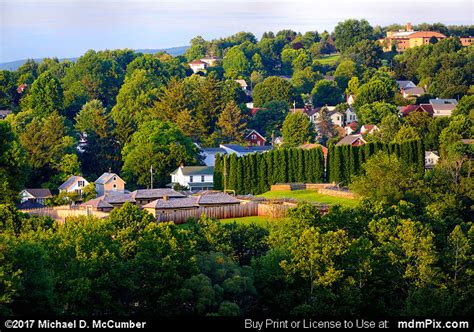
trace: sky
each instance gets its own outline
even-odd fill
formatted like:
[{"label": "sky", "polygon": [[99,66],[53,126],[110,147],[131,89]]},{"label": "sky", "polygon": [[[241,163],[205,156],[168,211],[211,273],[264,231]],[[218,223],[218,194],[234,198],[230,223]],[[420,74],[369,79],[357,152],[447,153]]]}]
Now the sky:
[{"label": "sky", "polygon": [[188,45],[190,40],[197,35],[210,39],[228,36],[240,31],[248,31],[254,33],[258,39],[264,31],[287,29],[303,32],[311,30],[324,31],[332,31],[337,23],[348,18],[367,19],[373,26],[411,22],[412,24],[441,22],[447,25],[454,24],[474,24],[473,0],[308,0],[304,1],[236,0],[215,0],[203,1],[181,0],[169,1],[131,0],[0,0],[0,63],[28,58],[56,57],[61,58],[80,56],[89,49],[101,50],[122,48],[139,49],[156,49]]}]

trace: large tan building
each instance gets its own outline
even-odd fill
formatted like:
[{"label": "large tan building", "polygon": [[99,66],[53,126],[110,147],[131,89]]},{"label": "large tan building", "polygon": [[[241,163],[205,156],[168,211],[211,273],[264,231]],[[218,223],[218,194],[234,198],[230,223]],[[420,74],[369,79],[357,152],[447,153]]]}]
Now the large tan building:
[{"label": "large tan building", "polygon": [[438,32],[432,31],[414,31],[410,23],[407,23],[405,30],[397,31],[387,31],[386,38],[379,40],[383,47],[383,51],[391,51],[394,44],[397,52],[404,52],[406,49],[427,44],[429,44],[431,39],[435,38],[438,40],[442,39],[447,38],[444,34]]}]

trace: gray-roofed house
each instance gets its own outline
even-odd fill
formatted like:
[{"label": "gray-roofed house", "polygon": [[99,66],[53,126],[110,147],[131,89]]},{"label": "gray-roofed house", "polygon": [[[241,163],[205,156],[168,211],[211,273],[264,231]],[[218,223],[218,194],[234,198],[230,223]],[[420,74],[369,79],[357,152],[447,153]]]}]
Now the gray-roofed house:
[{"label": "gray-roofed house", "polygon": [[44,206],[46,198],[52,197],[52,195],[49,189],[41,188],[31,188],[27,189],[23,189],[20,193],[20,198],[21,203],[23,203],[30,200],[40,204]]},{"label": "gray-roofed house", "polygon": [[206,190],[213,189],[214,183],[213,184],[214,166],[181,166],[171,173],[171,185],[173,186],[177,184],[181,186],[189,188],[189,190],[193,191]]},{"label": "gray-roofed house", "polygon": [[404,89],[415,88],[416,86],[416,84],[414,82],[405,80],[397,80],[396,82],[400,90]]},{"label": "gray-roofed house", "polygon": [[82,189],[90,183],[86,180],[86,179],[81,176],[79,176],[71,175],[65,182],[59,186],[59,192],[74,192],[78,194],[78,195],[82,195]]},{"label": "gray-roofed house", "polygon": [[175,212],[179,210],[184,210],[197,209],[199,206],[197,202],[198,198],[197,196],[189,196],[182,198],[170,198],[166,197],[159,199],[153,201],[143,206],[143,209],[149,212],[156,217],[160,213],[164,213]]},{"label": "gray-roofed house", "polygon": [[451,116],[452,112],[456,107],[457,103],[457,100],[453,99],[441,99],[435,98],[437,99],[430,99],[429,102],[432,106],[433,110],[433,116],[436,117],[447,116]]},{"label": "gray-roofed house", "polygon": [[94,199],[88,201],[81,204],[80,207],[87,210],[91,210],[107,212],[111,211],[114,207],[114,206],[106,201],[104,196],[101,196]]},{"label": "gray-roofed house", "polygon": [[425,94],[425,90],[421,87],[415,87],[411,88],[401,89],[401,92],[404,98],[417,97],[421,96]]},{"label": "gray-roofed house", "polygon": [[197,195],[198,199],[197,202],[199,206],[212,206],[235,205],[239,205],[240,201],[232,196],[222,192],[216,192],[214,193],[210,193],[199,195]]},{"label": "gray-roofed house", "polygon": [[366,142],[363,138],[361,134],[356,134],[358,135],[348,135],[346,136],[337,143],[336,146],[347,145],[358,146],[366,144]]},{"label": "gray-roofed house", "polygon": [[117,191],[124,191],[125,181],[118,176],[117,174],[109,172],[105,172],[94,182],[97,196],[101,196],[108,192]]},{"label": "gray-roofed house", "polygon": [[12,114],[12,111],[10,110],[0,110],[0,120],[4,120],[8,115]]},{"label": "gray-roofed house", "polygon": [[160,198],[183,198],[187,196],[170,188],[157,188],[155,189],[140,189],[136,190],[131,193],[132,197],[137,205],[142,206]]},{"label": "gray-roofed house", "polygon": [[105,208],[116,207],[121,207],[126,202],[130,202],[134,204],[136,203],[134,198],[131,192],[125,190],[123,191],[113,191],[107,192],[103,195],[99,196],[94,199],[88,201],[81,204],[82,207],[91,205],[96,209],[100,206],[96,204],[103,204],[99,207]]}]

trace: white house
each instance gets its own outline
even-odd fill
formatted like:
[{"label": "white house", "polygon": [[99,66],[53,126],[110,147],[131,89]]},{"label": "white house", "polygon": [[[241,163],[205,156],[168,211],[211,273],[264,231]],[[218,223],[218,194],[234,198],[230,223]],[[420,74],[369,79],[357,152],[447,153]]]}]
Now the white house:
[{"label": "white house", "polygon": [[214,166],[215,164],[215,160],[216,154],[224,155],[227,154],[227,151],[219,147],[215,148],[201,148],[201,154],[203,157],[203,161],[206,166]]},{"label": "white house", "polygon": [[59,192],[74,192],[78,194],[78,195],[82,195],[82,189],[90,183],[87,180],[81,176],[76,176],[72,175],[74,176],[69,177],[64,183],[59,186]]},{"label": "white house", "polygon": [[457,102],[455,99],[441,99],[435,98],[437,99],[430,99],[429,102],[432,106],[433,110],[433,116],[436,117],[447,116],[451,116],[453,110],[456,108]]},{"label": "white house", "polygon": [[349,95],[346,99],[347,104],[350,106],[355,102],[355,97],[352,93],[351,95]]},{"label": "white house", "polygon": [[201,58],[200,60],[205,63],[210,67],[217,65],[217,64],[221,59],[215,56],[213,56],[209,57]]},{"label": "white house", "polygon": [[206,70],[206,69],[208,66],[209,65],[205,62],[201,60],[194,60],[188,64],[193,71],[193,73],[196,73],[200,71]]},{"label": "white house", "polygon": [[192,191],[207,190],[213,189],[214,183],[213,185],[214,166],[181,166],[171,173],[171,185],[173,186],[177,184],[188,188]]},{"label": "white house", "polygon": [[433,169],[434,167],[438,162],[440,158],[436,151],[425,151],[425,169]]},{"label": "white house", "polygon": [[354,121],[345,126],[344,129],[346,135],[351,135],[357,131],[358,126],[358,122]]},{"label": "white house", "polygon": [[26,201],[31,201],[44,205],[47,198],[52,197],[51,193],[49,189],[39,188],[33,188],[29,189],[23,189],[20,193],[20,197],[21,203],[28,202]]},{"label": "white house", "polygon": [[337,111],[331,111],[329,112],[331,120],[333,124],[338,126],[343,127],[344,121],[344,116],[341,112]]},{"label": "white house", "polygon": [[358,122],[358,120],[357,116],[355,112],[352,108],[349,107],[345,112],[345,123],[347,124],[353,122]]},{"label": "white house", "polygon": [[376,131],[380,131],[380,128],[378,126],[369,124],[364,124],[360,129],[360,133],[364,135],[367,134],[372,134]]},{"label": "white house", "polygon": [[241,87],[243,91],[247,91],[248,86],[245,80],[241,79],[235,79],[234,81],[238,83]]}]

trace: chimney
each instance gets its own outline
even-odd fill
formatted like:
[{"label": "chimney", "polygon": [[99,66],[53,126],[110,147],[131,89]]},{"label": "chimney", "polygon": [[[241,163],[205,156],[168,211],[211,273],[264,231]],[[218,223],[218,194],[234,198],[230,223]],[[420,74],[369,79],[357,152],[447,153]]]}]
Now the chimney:
[{"label": "chimney", "polygon": [[406,31],[413,31],[413,27],[412,27],[411,23],[408,22],[406,25]]},{"label": "chimney", "polygon": [[165,196],[167,195],[163,196],[163,201],[168,201],[169,200],[169,196]]},{"label": "chimney", "polygon": [[183,168],[184,167],[184,163],[183,162],[180,164],[180,168]]}]

